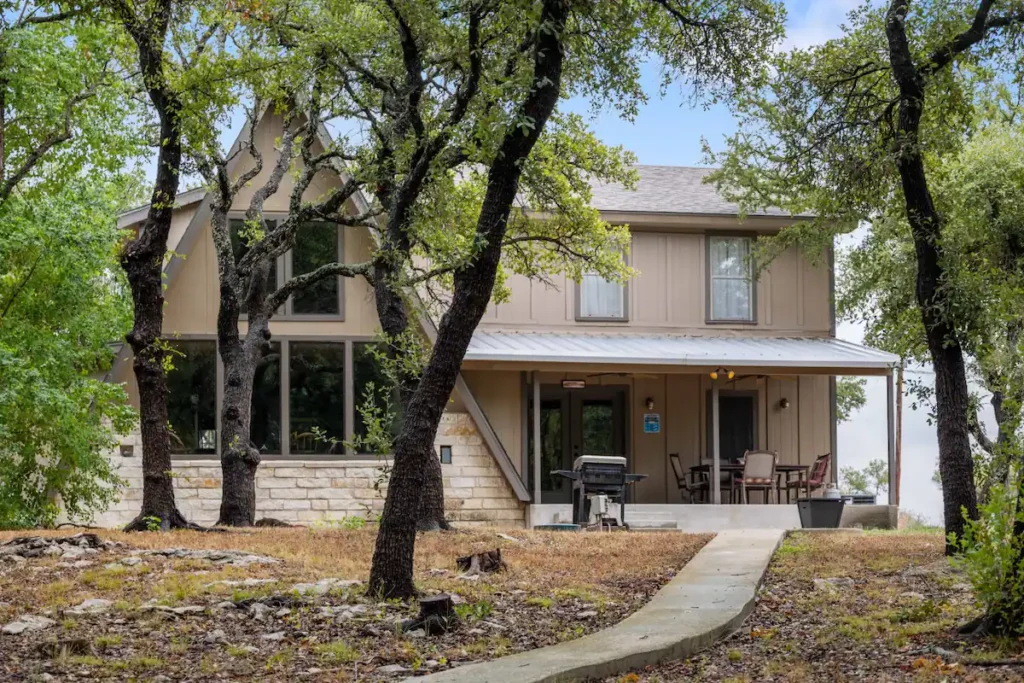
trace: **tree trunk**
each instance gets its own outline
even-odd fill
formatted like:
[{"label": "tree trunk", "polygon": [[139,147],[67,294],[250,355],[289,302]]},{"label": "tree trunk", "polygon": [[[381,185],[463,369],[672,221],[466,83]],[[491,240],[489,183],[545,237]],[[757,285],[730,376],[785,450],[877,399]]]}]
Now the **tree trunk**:
[{"label": "tree trunk", "polygon": [[408,598],[414,595],[413,562],[417,516],[429,459],[435,457],[433,446],[437,428],[454,386],[469,342],[490,301],[508,218],[518,187],[522,161],[528,157],[557,103],[564,57],[561,41],[568,12],[566,0],[545,0],[534,55],[533,86],[520,111],[521,116],[535,123],[525,134],[520,128],[507,132],[488,174],[487,188],[475,232],[484,245],[474,262],[455,274],[452,300],[441,321],[429,362],[408,405],[404,427],[396,442],[394,464],[386,502],[376,542],[368,588],[370,593],[390,598]]},{"label": "tree trunk", "polygon": [[[387,339],[397,339],[407,332],[409,326],[407,310],[402,294],[394,285],[396,275],[384,266],[378,270],[374,285],[377,310],[383,333]],[[445,517],[445,510],[442,469],[437,455],[426,459],[423,485],[420,489],[420,502],[417,517],[417,530],[424,531],[449,530],[451,526]],[[408,410],[408,404],[418,384],[417,377],[400,377],[398,389],[403,410]],[[393,346],[388,351],[392,358],[404,351]],[[391,220],[400,220],[401,216],[393,215]]]},{"label": "tree trunk", "polygon": [[[899,115],[894,145],[907,216],[915,246],[917,264],[916,297],[920,309],[935,373],[939,467],[942,483],[946,534],[962,535],[965,514],[972,519],[977,517],[976,493],[969,435],[969,397],[963,353],[953,325],[947,318],[947,297],[942,286],[946,276],[942,264],[941,243],[942,219],[935,206],[928,184],[918,135],[925,101],[925,80],[913,61],[905,26],[907,2],[894,1],[887,16],[886,31],[893,75],[899,90]],[[946,554],[955,553],[955,546],[947,541]]]},{"label": "tree trunk", "polygon": [[417,517],[417,530],[426,531],[449,530],[451,527],[445,517],[445,510],[442,467],[438,456],[431,447],[429,457],[425,457],[424,464],[425,470],[420,502]]},{"label": "tree trunk", "polygon": [[238,343],[236,332],[234,344],[219,344],[225,377],[221,415],[222,498],[218,524],[230,526],[253,526],[256,517],[255,492],[255,476],[260,460],[260,453],[251,443],[250,437],[252,394],[255,374],[256,358],[247,349],[248,344]]},{"label": "tree trunk", "polygon": [[162,272],[174,201],[177,191],[182,152],[175,114],[162,115],[161,130],[162,146],[159,153],[157,177],[154,186],[149,213],[137,237],[127,244],[121,255],[121,263],[130,285],[134,307],[134,324],[126,339],[134,353],[133,367],[138,385],[143,468],[143,496],[141,513],[124,529],[128,531],[149,529],[156,523],[163,530],[179,527],[192,527],[176,508],[171,474],[170,439],[168,431],[167,386],[163,364],[165,352],[161,344],[163,308],[164,304]]}]

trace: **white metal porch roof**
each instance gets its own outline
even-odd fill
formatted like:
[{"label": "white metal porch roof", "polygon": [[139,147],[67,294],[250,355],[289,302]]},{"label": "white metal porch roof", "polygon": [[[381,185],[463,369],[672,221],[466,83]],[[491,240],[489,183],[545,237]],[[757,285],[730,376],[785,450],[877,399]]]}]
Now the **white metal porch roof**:
[{"label": "white metal porch roof", "polygon": [[833,338],[759,337],[556,333],[552,332],[493,332],[477,330],[465,356],[465,361],[609,364],[624,365],[658,365],[741,368],[746,367],[827,368],[853,370],[889,370],[899,363],[899,358],[893,354]]}]

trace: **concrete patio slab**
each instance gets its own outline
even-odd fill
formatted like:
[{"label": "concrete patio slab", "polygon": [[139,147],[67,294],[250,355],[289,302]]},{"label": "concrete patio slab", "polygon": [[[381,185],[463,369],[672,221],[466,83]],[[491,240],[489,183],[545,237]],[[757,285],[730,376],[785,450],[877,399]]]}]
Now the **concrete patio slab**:
[{"label": "concrete patio slab", "polygon": [[774,552],[787,533],[781,529],[726,530],[715,537],[663,588],[641,609],[615,626],[579,639],[486,662],[468,665],[409,680],[421,683],[553,683],[609,676],[625,671],[691,655],[738,627],[753,608],[756,592]]}]

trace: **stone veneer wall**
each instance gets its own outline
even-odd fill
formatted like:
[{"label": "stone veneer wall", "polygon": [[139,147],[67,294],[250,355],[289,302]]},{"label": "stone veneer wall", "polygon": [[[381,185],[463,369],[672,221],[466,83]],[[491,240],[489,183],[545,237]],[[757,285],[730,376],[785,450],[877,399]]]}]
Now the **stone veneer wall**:
[{"label": "stone veneer wall", "polygon": [[[294,523],[308,524],[378,513],[383,509],[384,493],[373,488],[382,462],[374,457],[362,460],[264,460],[257,471],[256,488],[257,518],[270,517]],[[452,463],[442,465],[448,518],[460,526],[524,527],[524,504],[518,500],[480,436],[472,419],[467,413],[444,413],[435,443],[452,446]],[[190,520],[207,525],[216,522],[221,499],[221,473],[219,463],[213,460],[174,460],[176,499],[179,508]],[[135,456],[126,459],[115,453],[109,456],[119,462],[119,474],[129,482],[119,501],[96,519],[97,525],[113,527],[127,523],[137,514],[142,496],[141,437],[135,432],[123,442],[133,443]]]}]

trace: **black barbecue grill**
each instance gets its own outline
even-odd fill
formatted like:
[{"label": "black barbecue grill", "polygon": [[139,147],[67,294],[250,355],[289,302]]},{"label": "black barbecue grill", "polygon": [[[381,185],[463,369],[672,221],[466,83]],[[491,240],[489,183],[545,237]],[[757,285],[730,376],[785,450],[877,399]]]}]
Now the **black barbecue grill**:
[{"label": "black barbecue grill", "polygon": [[626,472],[627,461],[625,457],[584,455],[577,458],[573,464],[573,470],[558,470],[551,472],[572,481],[573,516],[573,524],[586,525],[589,521],[590,498],[599,495],[606,495],[609,501],[620,503],[620,521],[625,528],[624,507],[626,486],[646,478],[647,474],[631,474]]}]

